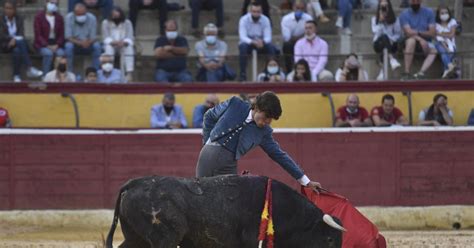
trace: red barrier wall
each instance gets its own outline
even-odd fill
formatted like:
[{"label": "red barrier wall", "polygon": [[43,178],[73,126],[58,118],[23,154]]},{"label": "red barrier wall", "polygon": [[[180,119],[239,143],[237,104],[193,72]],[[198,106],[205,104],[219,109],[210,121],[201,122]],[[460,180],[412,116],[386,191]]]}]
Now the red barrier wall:
[{"label": "red barrier wall", "polygon": [[[118,188],[129,178],[153,174],[192,177],[200,148],[200,134],[155,133],[151,134],[106,134],[18,134],[0,135],[0,209],[69,209],[112,208]],[[302,166],[310,177],[321,181],[324,187],[348,197],[355,205],[373,205],[396,206],[459,204],[474,204],[474,131],[432,131],[428,132],[364,132],[326,133],[322,132],[306,133],[275,133],[276,139]],[[297,187],[294,181],[259,149],[255,149],[240,162],[239,169],[250,169],[253,174],[261,174],[276,178]]]}]

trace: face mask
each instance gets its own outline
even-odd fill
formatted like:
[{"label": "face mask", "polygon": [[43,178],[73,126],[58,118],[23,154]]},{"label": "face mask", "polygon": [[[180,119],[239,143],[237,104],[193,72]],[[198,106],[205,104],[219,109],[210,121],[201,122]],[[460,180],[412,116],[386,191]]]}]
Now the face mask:
[{"label": "face mask", "polygon": [[381,6],[380,10],[383,12],[387,12],[387,6]]},{"label": "face mask", "polygon": [[82,15],[80,16],[76,16],[75,18],[76,22],[80,24],[84,24],[86,22],[87,18],[87,17],[86,15]]},{"label": "face mask", "polygon": [[411,4],[411,7],[414,12],[418,12],[421,6],[420,4]]},{"label": "face mask", "polygon": [[168,106],[164,106],[164,108],[165,112],[169,115],[172,111],[173,110],[173,106],[169,107]]},{"label": "face mask", "polygon": [[48,13],[52,13],[56,12],[58,8],[56,4],[48,2],[46,6],[46,9]]},{"label": "face mask", "polygon": [[178,35],[178,32],[176,31],[167,31],[166,34],[167,39],[172,40],[176,39]]},{"label": "face mask", "polygon": [[347,107],[346,110],[348,113],[353,114],[357,113],[358,112],[358,108],[351,109],[350,107]]},{"label": "face mask", "polygon": [[217,37],[214,35],[210,35],[206,36],[206,43],[211,44],[215,44],[217,40]]},{"label": "face mask", "polygon": [[279,67],[277,66],[267,66],[267,70],[269,74],[275,74],[279,71]]},{"label": "face mask", "polygon": [[58,71],[62,73],[66,72],[67,66],[66,68],[66,64],[62,63],[60,64],[58,64],[57,69]]},{"label": "face mask", "polygon": [[119,25],[121,22],[120,18],[113,18],[112,21],[117,25]]},{"label": "face mask", "polygon": [[295,17],[298,21],[299,20],[302,18],[304,12],[300,10],[296,10],[298,11],[295,11]]},{"label": "face mask", "polygon": [[441,16],[440,14],[440,19],[443,21],[448,21],[450,17],[450,15],[448,14],[442,14]]},{"label": "face mask", "polygon": [[253,23],[254,22],[258,22],[260,18],[260,16],[254,17],[256,16],[252,16]]},{"label": "face mask", "polygon": [[312,34],[310,35],[305,35],[305,38],[308,40],[313,40],[316,36],[316,34]]},{"label": "face mask", "polygon": [[102,66],[101,66],[103,70],[103,71],[107,72],[111,72],[113,69],[113,64],[111,63],[104,63],[106,64],[102,64]]}]

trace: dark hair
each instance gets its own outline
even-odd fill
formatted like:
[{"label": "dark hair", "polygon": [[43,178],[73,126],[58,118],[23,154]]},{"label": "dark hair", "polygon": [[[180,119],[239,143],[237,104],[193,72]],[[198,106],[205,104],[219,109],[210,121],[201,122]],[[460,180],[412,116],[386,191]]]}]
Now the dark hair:
[{"label": "dark hair", "polygon": [[110,14],[108,19],[109,21],[113,21],[112,18],[112,13],[113,11],[117,11],[119,13],[120,17],[117,19],[119,19],[119,23],[121,23],[125,22],[126,16],[125,18],[125,14],[121,7],[117,6],[114,6]]},{"label": "dark hair", "polygon": [[439,93],[440,94],[436,94],[433,99],[433,102],[428,109],[427,114],[426,112],[425,120],[437,120],[440,124],[445,125],[447,125],[447,123],[443,116],[441,114],[441,118],[436,119],[434,114],[434,110],[436,102],[441,98],[445,98],[446,100],[448,99],[446,95]]},{"label": "dark hair", "polygon": [[88,67],[87,69],[86,67],[85,74],[86,78],[89,73],[93,73],[97,74],[97,69],[94,67]]},{"label": "dark hair", "polygon": [[394,104],[395,102],[395,97],[394,99],[393,95],[389,94],[387,94],[383,96],[382,99],[382,103],[386,100],[391,100]]},{"label": "dark hair", "polygon": [[263,112],[265,113],[267,118],[271,118],[277,120],[279,119],[282,113],[282,110],[279,98],[278,98],[274,92],[270,91],[266,91],[256,96],[256,101],[253,107],[253,108]]},{"label": "dark hair", "polygon": [[[346,81],[357,81],[359,77],[359,69],[352,69],[348,71],[350,72],[346,74]],[[346,60],[353,55],[357,60],[358,58],[357,54],[353,53],[350,53],[352,54],[347,55],[345,59],[343,61],[340,68],[341,68],[342,71],[344,69]]]},{"label": "dark hair", "polygon": [[4,7],[6,4],[10,4],[12,5],[14,10],[16,11],[17,7],[17,3],[16,0],[5,0],[3,4]]},{"label": "dark hair", "polygon": [[312,20],[308,20],[308,22],[307,20],[305,24],[312,24],[316,27],[318,27],[318,25],[316,21]]},{"label": "dark hair", "polygon": [[[294,73],[296,76],[296,70],[298,65],[303,65],[305,67],[305,71],[303,75],[305,80],[307,81],[311,81],[312,80],[308,62],[304,59],[301,59],[297,61],[294,66]],[[295,76],[293,79],[294,82],[295,78]]]},{"label": "dark hair", "polygon": [[[386,23],[389,24],[394,24],[396,21],[396,16],[395,14],[390,0],[387,0],[388,6],[387,10]],[[376,23],[379,24],[379,14],[381,10],[381,1],[379,0],[379,1],[376,14]]]},{"label": "dark hair", "polygon": [[267,74],[268,74],[268,70],[267,69],[269,62],[273,61],[277,62],[279,68],[278,75],[280,72],[280,63],[277,57],[271,56],[269,57],[268,57],[265,63],[264,73]]},{"label": "dark hair", "polygon": [[262,3],[261,5],[260,1],[254,1],[250,3],[250,6],[258,7],[262,7]]},{"label": "dark hair", "polygon": [[436,23],[440,23],[442,22],[440,18],[440,13],[441,9],[447,9],[448,11],[448,13],[450,17],[447,21],[449,24],[449,20],[450,22],[452,18],[453,18],[452,13],[448,6],[443,4],[442,4],[438,6],[436,13]]},{"label": "dark hair", "polygon": [[172,100],[174,101],[175,100],[175,96],[174,93],[170,92],[165,92],[167,93],[164,93],[163,99]]}]

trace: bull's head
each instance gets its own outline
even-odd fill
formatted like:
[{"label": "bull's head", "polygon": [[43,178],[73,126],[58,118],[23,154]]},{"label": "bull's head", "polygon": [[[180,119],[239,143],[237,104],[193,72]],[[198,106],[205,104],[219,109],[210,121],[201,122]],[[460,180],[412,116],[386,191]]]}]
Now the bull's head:
[{"label": "bull's head", "polygon": [[342,247],[342,233],[346,231],[342,226],[342,224],[340,220],[336,218],[331,217],[330,215],[324,214],[322,220],[317,223],[316,228],[317,232],[316,234],[317,240],[314,247],[321,248],[337,248]]}]

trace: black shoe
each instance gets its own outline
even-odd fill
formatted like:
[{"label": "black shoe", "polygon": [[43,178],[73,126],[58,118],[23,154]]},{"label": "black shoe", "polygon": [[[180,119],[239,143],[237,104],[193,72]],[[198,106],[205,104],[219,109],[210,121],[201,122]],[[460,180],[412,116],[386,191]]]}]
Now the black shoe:
[{"label": "black shoe", "polygon": [[225,32],[222,27],[220,29],[219,27],[218,33],[218,37],[222,39],[224,39],[226,34],[225,33]]},{"label": "black shoe", "polygon": [[406,81],[413,80],[414,78],[411,74],[407,73],[402,73],[400,80],[402,81]]},{"label": "black shoe", "polygon": [[247,78],[245,74],[241,74],[239,78],[239,81],[242,82],[247,81]]}]

